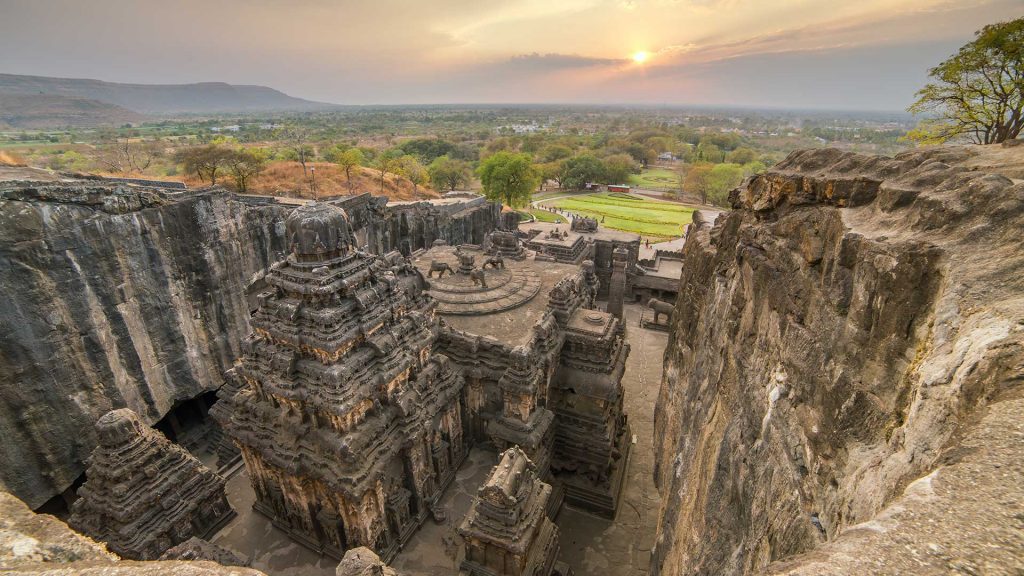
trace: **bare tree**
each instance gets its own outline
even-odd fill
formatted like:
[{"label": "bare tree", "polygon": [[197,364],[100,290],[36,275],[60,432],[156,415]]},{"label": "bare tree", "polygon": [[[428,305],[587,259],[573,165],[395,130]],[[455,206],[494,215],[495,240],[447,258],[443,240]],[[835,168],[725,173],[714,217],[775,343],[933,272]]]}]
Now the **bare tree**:
[{"label": "bare tree", "polygon": [[128,138],[117,138],[113,144],[100,148],[96,161],[108,171],[123,174],[140,173],[147,169],[160,152],[159,142],[133,142]]},{"label": "bare tree", "polygon": [[301,164],[304,173],[304,177],[309,178],[307,163],[312,162],[315,158],[315,149],[308,143],[310,139],[310,133],[309,129],[303,126],[296,125],[285,128],[283,135],[284,139],[288,144],[289,149],[294,153],[297,161]]}]

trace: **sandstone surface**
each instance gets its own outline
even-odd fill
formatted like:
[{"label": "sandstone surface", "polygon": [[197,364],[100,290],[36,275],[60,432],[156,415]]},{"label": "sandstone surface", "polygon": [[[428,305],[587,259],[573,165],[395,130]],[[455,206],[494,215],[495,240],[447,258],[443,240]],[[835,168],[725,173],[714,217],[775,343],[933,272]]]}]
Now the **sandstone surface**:
[{"label": "sandstone surface", "polygon": [[720,216],[713,226],[697,217],[687,233],[681,282],[656,413],[656,481],[664,497],[652,574],[846,573],[851,574],[943,573],[1020,574],[1024,544],[1021,406],[1024,343],[1024,183],[1000,173],[1004,149],[940,148],[909,152],[893,158],[870,157],[828,149],[799,152],[732,192],[733,211]]}]

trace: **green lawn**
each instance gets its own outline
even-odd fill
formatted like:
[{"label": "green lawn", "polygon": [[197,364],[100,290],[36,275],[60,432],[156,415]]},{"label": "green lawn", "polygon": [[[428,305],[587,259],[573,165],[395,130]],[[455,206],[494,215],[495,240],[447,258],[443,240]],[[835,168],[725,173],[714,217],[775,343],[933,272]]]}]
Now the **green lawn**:
[{"label": "green lawn", "polygon": [[631,175],[628,183],[633,186],[647,189],[664,190],[670,189],[674,190],[679,188],[679,174],[671,170],[663,168],[652,168],[642,170],[641,174],[637,175]]},{"label": "green lawn", "polygon": [[539,222],[562,223],[566,222],[565,218],[557,214],[552,213],[545,210],[531,208],[526,211],[535,217]]},{"label": "green lawn", "polygon": [[694,208],[668,202],[662,202],[616,193],[596,193],[559,199],[546,203],[562,209],[598,219],[604,227],[630,232],[654,238],[668,238],[677,237],[682,234],[683,226],[691,222]]}]

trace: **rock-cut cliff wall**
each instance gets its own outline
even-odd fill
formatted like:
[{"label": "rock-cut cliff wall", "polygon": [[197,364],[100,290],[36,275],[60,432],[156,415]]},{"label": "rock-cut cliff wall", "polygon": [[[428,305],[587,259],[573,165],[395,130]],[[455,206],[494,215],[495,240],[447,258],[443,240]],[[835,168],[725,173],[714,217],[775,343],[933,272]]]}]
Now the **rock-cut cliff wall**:
[{"label": "rock-cut cliff wall", "polygon": [[284,208],[245,206],[219,190],[172,194],[134,186],[76,182],[72,183],[0,183],[0,342],[0,481],[34,508],[68,487],[83,470],[83,462],[95,445],[93,426],[97,418],[114,407],[128,406],[150,422],[158,421],[176,402],[219,387],[239,348],[239,340],[249,331],[245,287],[284,250],[283,232],[277,225]]},{"label": "rock-cut cliff wall", "polygon": [[[682,278],[656,411],[657,481],[663,500],[652,574],[748,574],[768,570],[800,571],[802,553],[817,549],[815,568],[802,573],[945,573],[957,567],[968,573],[1010,573],[1006,568],[1023,565],[1022,476],[1020,428],[1024,329],[1024,184],[985,164],[985,149],[945,148],[885,158],[822,150],[797,152],[732,193],[733,210],[712,224],[697,219],[687,232]],[[925,493],[930,504],[917,503],[911,519],[908,504]],[[962,506],[964,499],[978,498],[975,513]],[[971,495],[956,491],[974,485]]]}]

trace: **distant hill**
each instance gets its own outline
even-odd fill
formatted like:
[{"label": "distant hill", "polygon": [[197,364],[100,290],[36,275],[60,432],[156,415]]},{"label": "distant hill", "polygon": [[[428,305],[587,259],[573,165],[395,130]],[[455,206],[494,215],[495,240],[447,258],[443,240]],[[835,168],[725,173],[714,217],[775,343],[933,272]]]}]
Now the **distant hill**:
[{"label": "distant hill", "polygon": [[0,129],[39,129],[68,126],[89,127],[141,122],[147,118],[143,115],[116,105],[89,99],[51,94],[8,94],[0,93]]},{"label": "distant hill", "polygon": [[[275,111],[303,111],[329,108],[333,105],[293,97],[268,87],[251,85],[234,85],[218,82],[158,85],[115,83],[89,79],[72,79],[6,74],[0,74],[0,96],[16,96],[39,95],[89,100],[112,105],[135,113],[156,116],[179,114],[190,114]],[[4,109],[0,109],[0,116],[8,116]],[[71,104],[64,101],[63,106]]]}]

